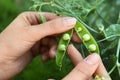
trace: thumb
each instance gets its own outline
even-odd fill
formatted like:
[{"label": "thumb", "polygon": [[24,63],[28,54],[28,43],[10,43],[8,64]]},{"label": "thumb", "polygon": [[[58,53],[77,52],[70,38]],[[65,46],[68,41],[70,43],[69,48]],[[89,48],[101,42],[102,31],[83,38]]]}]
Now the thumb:
[{"label": "thumb", "polygon": [[33,25],[35,26],[33,27],[32,28],[31,32],[32,30],[31,35],[33,35],[33,37],[37,40],[38,40],[49,35],[57,34],[62,33],[69,30],[73,28],[76,23],[76,19],[71,17],[65,17],[63,18],[64,17],[60,18],[54,19],[45,23],[37,25]]},{"label": "thumb", "polygon": [[100,58],[98,54],[94,54],[90,55],[82,61],[68,74],[63,80],[89,80],[92,75],[93,75],[97,68],[99,64]]}]

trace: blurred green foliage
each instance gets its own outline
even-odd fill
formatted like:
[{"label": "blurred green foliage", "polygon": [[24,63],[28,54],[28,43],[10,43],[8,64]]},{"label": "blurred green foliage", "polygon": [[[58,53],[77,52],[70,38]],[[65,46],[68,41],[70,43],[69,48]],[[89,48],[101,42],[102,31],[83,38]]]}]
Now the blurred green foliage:
[{"label": "blurred green foliage", "polygon": [[[106,37],[107,35],[109,37],[112,32],[115,31],[114,35],[115,34],[120,32],[119,29],[117,29],[113,30],[115,25],[116,28],[120,27],[120,18],[119,14],[120,10],[120,0],[55,0],[58,1],[63,5],[64,4],[68,10],[69,10],[71,3],[75,4],[72,6],[72,8],[77,17],[79,18],[86,24],[90,27],[96,30],[99,34],[95,34],[94,32],[90,31],[94,36],[98,42],[101,50],[101,56],[104,63],[108,71],[110,71],[113,66],[116,66],[116,61],[118,61],[117,57],[119,57],[120,56],[116,56],[116,52],[118,43],[118,36],[112,37],[113,38],[111,42],[111,38],[108,39],[107,40]],[[42,62],[41,63],[40,56],[38,56],[26,67],[24,71],[23,71],[15,77],[14,76],[13,80],[46,80],[50,78],[57,79],[55,80],[59,80],[63,77],[68,73],[69,73],[73,66],[67,56],[65,56],[63,63],[64,64],[61,71],[59,69],[56,65],[55,62],[55,60],[52,60],[46,63]],[[32,7],[33,4],[31,0],[0,0],[0,32],[8,25],[9,25],[12,20],[20,13],[24,11],[28,11],[30,7]],[[58,10],[55,6],[54,8],[49,5],[45,5],[44,8],[41,9],[44,11],[53,12],[63,16],[69,15],[67,16],[73,16],[69,13],[68,15],[68,12],[63,10]],[[119,75],[120,69],[119,67],[115,67],[115,70],[112,71],[111,76],[113,80],[119,80],[120,78],[120,73]],[[82,52],[80,53],[84,53],[84,50],[83,45],[77,45],[77,48]],[[37,2],[50,1],[52,0],[32,0],[35,2],[39,1]],[[97,1],[102,2],[98,5],[97,6]],[[102,42],[99,41],[104,38],[105,38]],[[96,6],[96,8],[93,8],[93,6]],[[80,7],[80,11],[79,9]],[[116,25],[117,23],[117,27]],[[110,41],[108,40],[110,39]],[[86,53],[85,55],[87,55]],[[78,5],[79,4],[81,5]]]},{"label": "blurred green foliage", "polygon": [[13,79],[14,80],[46,80],[50,79],[61,80],[64,76],[68,74],[68,72],[73,68],[73,64],[72,66],[71,63],[68,58],[66,59],[64,59],[63,64],[64,64],[61,70],[60,71],[59,67],[56,66],[55,61],[56,60],[52,60],[48,62],[46,62],[46,63],[41,61],[40,58],[40,56],[39,56],[37,57],[36,57],[26,69]]},{"label": "blurred green foliage", "polygon": [[11,21],[20,13],[29,9],[30,3],[30,1],[28,0],[0,0],[0,32],[7,26],[8,26]]}]

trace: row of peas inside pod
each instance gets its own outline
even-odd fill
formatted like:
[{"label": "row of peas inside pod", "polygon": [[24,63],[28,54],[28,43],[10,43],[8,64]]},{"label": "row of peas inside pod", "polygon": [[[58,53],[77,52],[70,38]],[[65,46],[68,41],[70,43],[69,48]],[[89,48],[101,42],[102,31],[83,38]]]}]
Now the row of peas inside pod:
[{"label": "row of peas inside pod", "polygon": [[[85,26],[78,21],[77,20],[75,27],[74,28],[78,36],[83,42],[83,43],[90,53],[99,53],[99,48],[97,43],[93,37],[90,33]],[[57,50],[56,57],[56,64],[60,67],[62,67],[62,61],[65,55],[66,51],[67,48],[70,42],[71,38],[73,34],[73,29],[69,31],[63,34],[63,35],[60,39]]]}]

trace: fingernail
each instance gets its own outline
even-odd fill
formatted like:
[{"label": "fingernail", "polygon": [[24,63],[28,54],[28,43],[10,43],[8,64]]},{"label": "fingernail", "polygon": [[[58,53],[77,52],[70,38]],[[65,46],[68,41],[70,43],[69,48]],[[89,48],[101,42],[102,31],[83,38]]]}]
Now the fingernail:
[{"label": "fingernail", "polygon": [[68,24],[68,27],[70,27],[76,24],[76,19],[71,17],[67,17],[63,20],[66,20],[64,21],[67,26]]},{"label": "fingernail", "polygon": [[93,64],[97,63],[100,58],[98,54],[94,53],[94,54],[89,55],[85,60],[87,63],[92,65]]}]

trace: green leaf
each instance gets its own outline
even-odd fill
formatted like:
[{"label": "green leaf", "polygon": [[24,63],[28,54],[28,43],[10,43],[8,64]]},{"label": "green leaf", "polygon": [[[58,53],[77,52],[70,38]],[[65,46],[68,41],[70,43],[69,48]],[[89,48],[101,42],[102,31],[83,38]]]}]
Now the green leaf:
[{"label": "green leaf", "polygon": [[[113,24],[108,27],[107,29],[105,30],[105,33],[104,32],[106,38],[108,38],[107,40],[109,41],[112,41],[118,38],[118,37],[120,37],[120,24]],[[108,37],[111,37],[111,38],[108,38]],[[112,38],[111,36],[113,36]],[[113,36],[114,35],[114,36]]]}]

